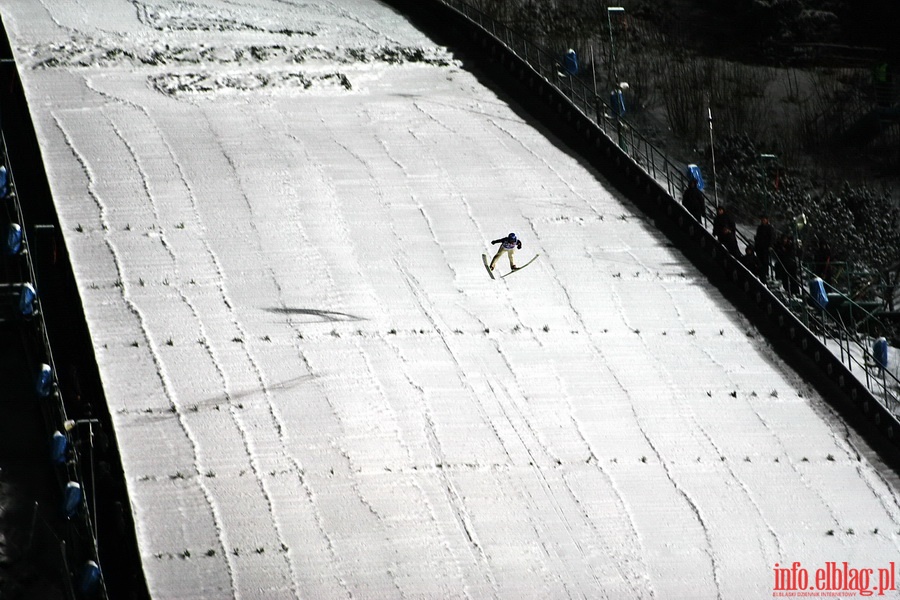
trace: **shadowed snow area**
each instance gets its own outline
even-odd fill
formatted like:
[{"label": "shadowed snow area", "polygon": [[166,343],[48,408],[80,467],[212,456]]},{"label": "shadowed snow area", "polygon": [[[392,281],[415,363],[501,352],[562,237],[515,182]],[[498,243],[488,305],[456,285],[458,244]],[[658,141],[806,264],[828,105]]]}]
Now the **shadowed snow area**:
[{"label": "shadowed snow area", "polygon": [[[126,472],[148,584],[155,598],[734,598],[770,596],[775,565],[799,561],[812,571],[833,560],[876,570],[897,557],[900,516],[897,493],[866,457],[867,453],[808,386],[781,363],[751,326],[622,197],[395,12],[375,0],[318,1],[248,0],[51,2],[47,0],[5,0],[2,12],[22,74],[90,328]],[[505,279],[490,280],[479,255],[512,230],[524,241],[519,263],[541,254],[530,267]]]}]

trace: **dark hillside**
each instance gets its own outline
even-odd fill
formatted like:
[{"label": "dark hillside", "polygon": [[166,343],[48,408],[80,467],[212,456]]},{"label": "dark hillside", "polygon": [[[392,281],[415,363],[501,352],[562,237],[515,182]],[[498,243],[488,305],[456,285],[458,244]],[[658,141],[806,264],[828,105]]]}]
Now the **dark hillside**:
[{"label": "dark hillside", "polygon": [[900,20],[900,3],[890,0],[737,0],[726,2],[715,0],[639,0],[633,4],[634,13],[653,21],[668,33],[680,38],[687,44],[705,54],[742,61],[776,65],[829,62],[834,64],[851,63],[879,58],[897,60],[900,55],[900,38],[897,34],[897,25]]}]

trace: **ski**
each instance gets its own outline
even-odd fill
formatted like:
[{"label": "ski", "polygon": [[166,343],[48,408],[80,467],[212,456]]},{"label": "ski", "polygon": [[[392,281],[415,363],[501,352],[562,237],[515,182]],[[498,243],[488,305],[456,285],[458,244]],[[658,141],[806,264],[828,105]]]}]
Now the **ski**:
[{"label": "ski", "polygon": [[516,269],[509,272],[501,276],[501,278],[504,278],[523,269],[529,265],[533,262],[538,258],[539,254],[537,254],[527,262]]},{"label": "ski", "polygon": [[493,272],[490,268],[489,262],[486,254],[482,254],[484,265],[489,274],[491,278],[492,279],[496,279],[496,278]]}]

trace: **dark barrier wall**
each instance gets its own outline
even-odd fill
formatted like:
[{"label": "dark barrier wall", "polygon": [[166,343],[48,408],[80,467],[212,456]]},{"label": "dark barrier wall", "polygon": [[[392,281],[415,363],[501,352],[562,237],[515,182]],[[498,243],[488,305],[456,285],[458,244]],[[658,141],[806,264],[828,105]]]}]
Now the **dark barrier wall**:
[{"label": "dark barrier wall", "polygon": [[484,78],[487,86],[500,88],[595,168],[654,222],[658,229],[738,307],[768,339],[781,357],[813,384],[830,404],[895,468],[900,468],[900,431],[897,421],[843,362],[754,276],[722,247],[710,232],[696,222],[678,201],[643,170],[558,90],[501,42],[440,0],[384,0],[390,5],[412,18],[415,24],[453,52],[467,67]]}]

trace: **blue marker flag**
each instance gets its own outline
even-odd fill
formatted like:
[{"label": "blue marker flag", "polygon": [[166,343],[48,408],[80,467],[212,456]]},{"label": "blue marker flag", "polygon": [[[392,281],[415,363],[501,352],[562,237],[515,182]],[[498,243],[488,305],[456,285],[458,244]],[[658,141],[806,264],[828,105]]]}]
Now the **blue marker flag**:
[{"label": "blue marker flag", "polygon": [[577,56],[573,49],[569,49],[565,55],[564,60],[564,66],[567,73],[571,75],[577,75],[579,71],[579,68]]},{"label": "blue marker flag", "polygon": [[698,165],[694,164],[688,164],[687,167],[687,173],[688,177],[693,177],[697,181],[697,185],[698,189],[702,191],[704,188],[704,182],[701,171]]}]

